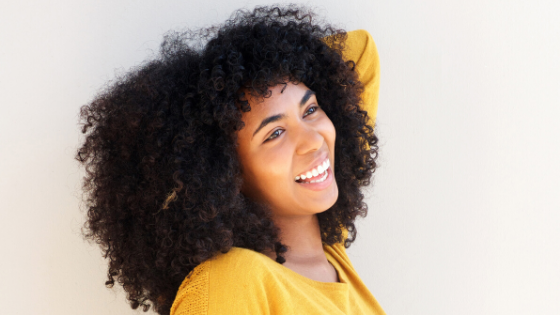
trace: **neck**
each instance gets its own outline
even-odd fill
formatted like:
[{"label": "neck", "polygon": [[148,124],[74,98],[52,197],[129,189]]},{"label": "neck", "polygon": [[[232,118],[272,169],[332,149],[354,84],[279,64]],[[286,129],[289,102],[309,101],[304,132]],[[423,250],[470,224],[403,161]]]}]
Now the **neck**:
[{"label": "neck", "polygon": [[[323,248],[320,232],[318,217],[315,214],[306,216],[296,216],[274,217],[274,222],[280,229],[280,237],[281,241],[289,250],[282,256],[286,259],[286,263],[297,264],[321,263],[325,264],[328,263]],[[275,260],[276,256],[276,252],[267,252],[266,255]]]}]

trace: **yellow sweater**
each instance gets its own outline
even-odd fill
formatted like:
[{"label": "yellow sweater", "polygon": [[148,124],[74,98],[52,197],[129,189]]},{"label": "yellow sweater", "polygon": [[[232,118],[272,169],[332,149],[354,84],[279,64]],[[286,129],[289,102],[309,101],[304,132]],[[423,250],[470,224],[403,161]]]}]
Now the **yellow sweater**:
[{"label": "yellow sweater", "polygon": [[[337,270],[340,282],[322,282],[310,279],[278,263],[265,255],[246,248],[234,247],[227,253],[221,253],[197,266],[185,279],[179,289],[171,309],[171,315],[274,314],[284,315],[309,314],[386,314],[382,309],[356,272],[347,255],[343,243],[338,243],[331,246],[323,245],[326,258]],[[364,106],[371,118],[375,121],[379,86],[379,60],[375,44],[370,34],[363,30],[348,32],[347,47],[343,57],[347,60],[355,60],[361,81],[365,86],[363,97]],[[343,230],[345,239],[348,231]]]}]

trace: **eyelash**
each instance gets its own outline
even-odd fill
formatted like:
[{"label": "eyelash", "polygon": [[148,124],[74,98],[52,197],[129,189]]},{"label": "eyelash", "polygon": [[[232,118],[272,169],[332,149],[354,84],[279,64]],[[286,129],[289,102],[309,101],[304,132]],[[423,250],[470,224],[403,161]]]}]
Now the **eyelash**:
[{"label": "eyelash", "polygon": [[[319,106],[311,106],[306,113],[309,112],[310,109],[316,109],[311,113],[309,114],[311,114],[315,112],[319,109]],[[304,117],[307,116],[306,114]]]},{"label": "eyelash", "polygon": [[[276,132],[280,131],[283,129],[278,129],[274,131],[269,138],[268,138],[263,142],[267,142],[276,138],[279,136],[281,135],[279,134],[278,133],[275,137],[271,137],[276,134]],[[306,114],[310,111],[308,110],[314,109],[314,111],[308,114],[303,116],[305,117],[316,112],[319,108],[319,106],[315,105],[316,106],[312,106],[307,110]]]}]

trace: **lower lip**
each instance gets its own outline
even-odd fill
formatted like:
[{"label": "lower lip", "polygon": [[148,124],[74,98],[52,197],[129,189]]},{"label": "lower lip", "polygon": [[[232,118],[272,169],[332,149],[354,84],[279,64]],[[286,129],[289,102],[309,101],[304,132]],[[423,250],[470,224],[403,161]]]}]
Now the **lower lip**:
[{"label": "lower lip", "polygon": [[332,182],[334,177],[332,173],[332,169],[333,168],[329,167],[326,172],[328,173],[327,177],[323,182],[307,183],[296,183],[303,187],[311,190],[318,191],[323,190],[331,185]]}]

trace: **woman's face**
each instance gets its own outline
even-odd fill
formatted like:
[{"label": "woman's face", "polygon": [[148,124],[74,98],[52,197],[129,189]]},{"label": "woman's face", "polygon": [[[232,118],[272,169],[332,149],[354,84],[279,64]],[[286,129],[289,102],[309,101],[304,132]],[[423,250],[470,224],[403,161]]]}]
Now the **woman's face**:
[{"label": "woman's face", "polygon": [[331,207],[338,199],[338,190],[333,171],[334,165],[336,131],[330,119],[320,107],[314,93],[303,83],[295,84],[289,83],[270,88],[272,95],[268,98],[248,98],[251,110],[243,114],[242,119],[245,125],[238,133],[238,153],[242,168],[244,183],[242,191],[249,199],[270,205],[274,216],[296,216],[320,213]]}]

